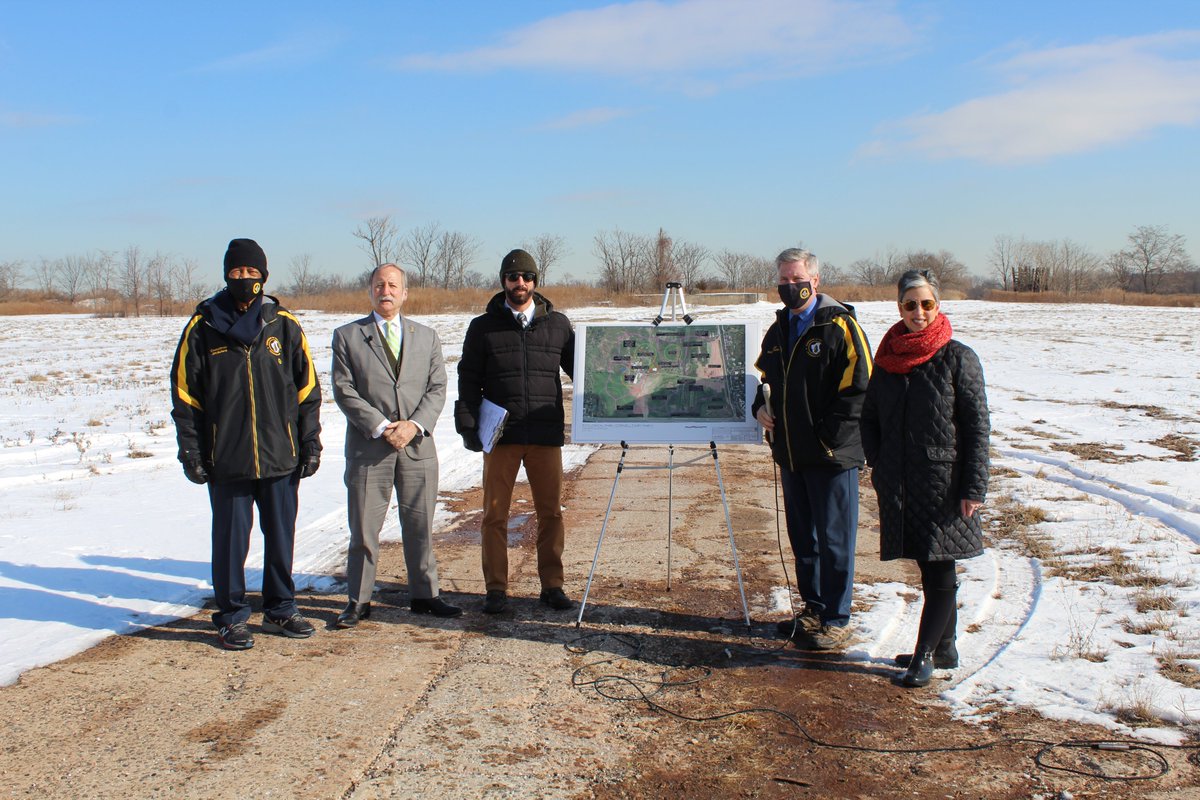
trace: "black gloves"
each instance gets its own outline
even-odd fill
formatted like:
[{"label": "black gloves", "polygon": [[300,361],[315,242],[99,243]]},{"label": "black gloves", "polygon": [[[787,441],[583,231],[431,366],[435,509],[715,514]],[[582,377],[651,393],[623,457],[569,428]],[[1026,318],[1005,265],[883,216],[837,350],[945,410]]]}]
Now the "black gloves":
[{"label": "black gloves", "polygon": [[462,432],[462,436],[464,447],[468,450],[474,452],[483,452],[483,446],[477,430],[467,430]]},{"label": "black gloves", "polygon": [[182,461],[183,469],[188,480],[196,484],[204,484],[208,482],[209,477],[201,459],[195,456],[191,456]]},{"label": "black gloves", "polygon": [[314,444],[305,444],[302,448],[300,457],[299,470],[299,478],[306,478],[316,473],[320,464],[320,450],[318,446]]}]

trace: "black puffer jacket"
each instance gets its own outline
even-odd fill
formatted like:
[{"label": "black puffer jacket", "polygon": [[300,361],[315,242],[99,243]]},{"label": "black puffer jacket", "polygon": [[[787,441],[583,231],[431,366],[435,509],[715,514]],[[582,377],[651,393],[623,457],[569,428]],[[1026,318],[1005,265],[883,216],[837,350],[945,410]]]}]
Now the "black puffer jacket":
[{"label": "black puffer jacket", "polygon": [[990,423],[982,367],[974,350],[952,339],[927,361],[906,374],[889,373],[877,364],[869,385],[861,419],[862,439],[879,505],[881,559],[909,558],[930,561],[971,558],[984,551],[978,515],[965,519],[960,512],[961,499],[984,502],[988,483]]},{"label": "black puffer jacket", "polygon": [[[772,453],[777,463],[793,471],[816,467],[841,471],[862,466],[864,461],[859,424],[859,416],[872,368],[871,351],[865,335],[856,320],[853,307],[843,304],[824,294],[818,294],[813,325],[789,348],[789,311],[785,308],[777,312],[776,322],[767,330],[755,365],[762,375],[762,382],[771,388],[770,402],[776,425],[772,443]],[[765,403],[761,385],[751,410],[755,415]]]},{"label": "black puffer jacket", "polygon": [[491,299],[484,314],[472,320],[465,335],[462,356],[458,368],[458,397],[455,408],[456,431],[460,434],[477,431],[480,404],[484,397],[508,410],[509,414],[499,444],[525,444],[562,446],[565,442],[563,393],[559,369],[573,378],[574,352],[574,333],[566,316],[553,310],[552,304],[540,294],[534,293],[535,313],[528,327],[522,329],[506,305],[504,292],[499,292]]}]

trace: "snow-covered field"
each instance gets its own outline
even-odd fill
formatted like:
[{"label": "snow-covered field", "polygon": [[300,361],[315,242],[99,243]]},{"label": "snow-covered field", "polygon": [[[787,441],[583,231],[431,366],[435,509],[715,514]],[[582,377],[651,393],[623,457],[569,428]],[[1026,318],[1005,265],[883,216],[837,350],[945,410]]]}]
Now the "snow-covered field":
[{"label": "snow-covered field", "polygon": [[[993,482],[989,506],[1034,517],[1038,559],[1014,545],[996,548],[964,564],[959,646],[963,663],[941,687],[958,714],[976,716],[1016,703],[1056,717],[1091,721],[1129,732],[1128,720],[1142,714],[1161,721],[1137,731],[1168,742],[1200,723],[1200,689],[1167,677],[1164,666],[1183,678],[1200,664],[1200,370],[1195,360],[1200,334],[1200,309],[992,304],[965,300],[944,304],[959,338],[976,349],[984,363],[992,412],[994,465],[1005,474]],[[0,562],[0,684],[12,683],[24,670],[76,653],[113,633],[126,633],[197,611],[209,587],[209,511],[206,491],[187,482],[176,461],[166,374],[184,318],[93,319],[82,316],[0,317]],[[320,472],[302,484],[295,567],[298,586],[331,591],[346,541],[342,448],[345,422],[328,392],[330,332],[348,317],[301,312],[322,378],[324,459]],[[856,617],[862,641],[847,657],[882,662],[912,647],[921,602],[910,586],[860,586],[856,596],[871,608]],[[454,369],[469,315],[422,317],[440,332],[449,359],[450,397],[438,427],[443,492],[464,491],[480,482],[481,456],[463,450],[453,432]],[[893,302],[859,304],[859,318],[874,346],[897,316]],[[761,305],[691,309],[703,320],[752,319],[767,325],[776,306]],[[593,308],[571,311],[572,321],[648,320],[656,309]],[[261,553],[256,542],[247,576],[254,587]],[[592,447],[567,447],[570,462],[585,460]],[[394,514],[385,535],[398,536]]]}]

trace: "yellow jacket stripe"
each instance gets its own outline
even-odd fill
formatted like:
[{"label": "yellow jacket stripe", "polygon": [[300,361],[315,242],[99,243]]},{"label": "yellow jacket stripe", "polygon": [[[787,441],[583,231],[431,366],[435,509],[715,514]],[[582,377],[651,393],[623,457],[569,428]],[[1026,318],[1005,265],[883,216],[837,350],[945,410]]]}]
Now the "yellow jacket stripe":
[{"label": "yellow jacket stripe", "polygon": [[854,318],[848,315],[843,315],[835,318],[831,323],[842,329],[842,333],[847,349],[848,364],[839,383],[838,392],[843,391],[852,385],[854,381],[854,376],[860,357],[863,361],[869,378],[873,368],[873,362],[869,349],[863,346],[865,338],[860,326]]},{"label": "yellow jacket stripe", "polygon": [[189,387],[187,377],[187,368],[190,345],[190,334],[195,325],[201,321],[201,315],[197,314],[191,319],[186,328],[180,344],[177,373],[176,388],[178,398],[185,403],[203,412],[203,407],[189,392]]},{"label": "yellow jacket stripe", "polygon": [[[303,403],[317,384],[317,378],[307,338],[301,328],[300,333],[301,346],[307,362],[307,373],[305,385],[298,389],[298,402]],[[295,323],[300,330],[299,320],[289,312],[280,310],[277,315],[290,319]]]}]

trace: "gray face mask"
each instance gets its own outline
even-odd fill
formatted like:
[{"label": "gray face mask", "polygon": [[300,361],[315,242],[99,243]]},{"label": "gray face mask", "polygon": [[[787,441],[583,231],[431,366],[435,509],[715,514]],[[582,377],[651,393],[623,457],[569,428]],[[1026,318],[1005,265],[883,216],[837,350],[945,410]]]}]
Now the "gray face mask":
[{"label": "gray face mask", "polygon": [[777,288],[781,301],[790,309],[798,309],[804,306],[813,295],[813,288],[811,282],[806,281],[802,282],[778,284]]}]

